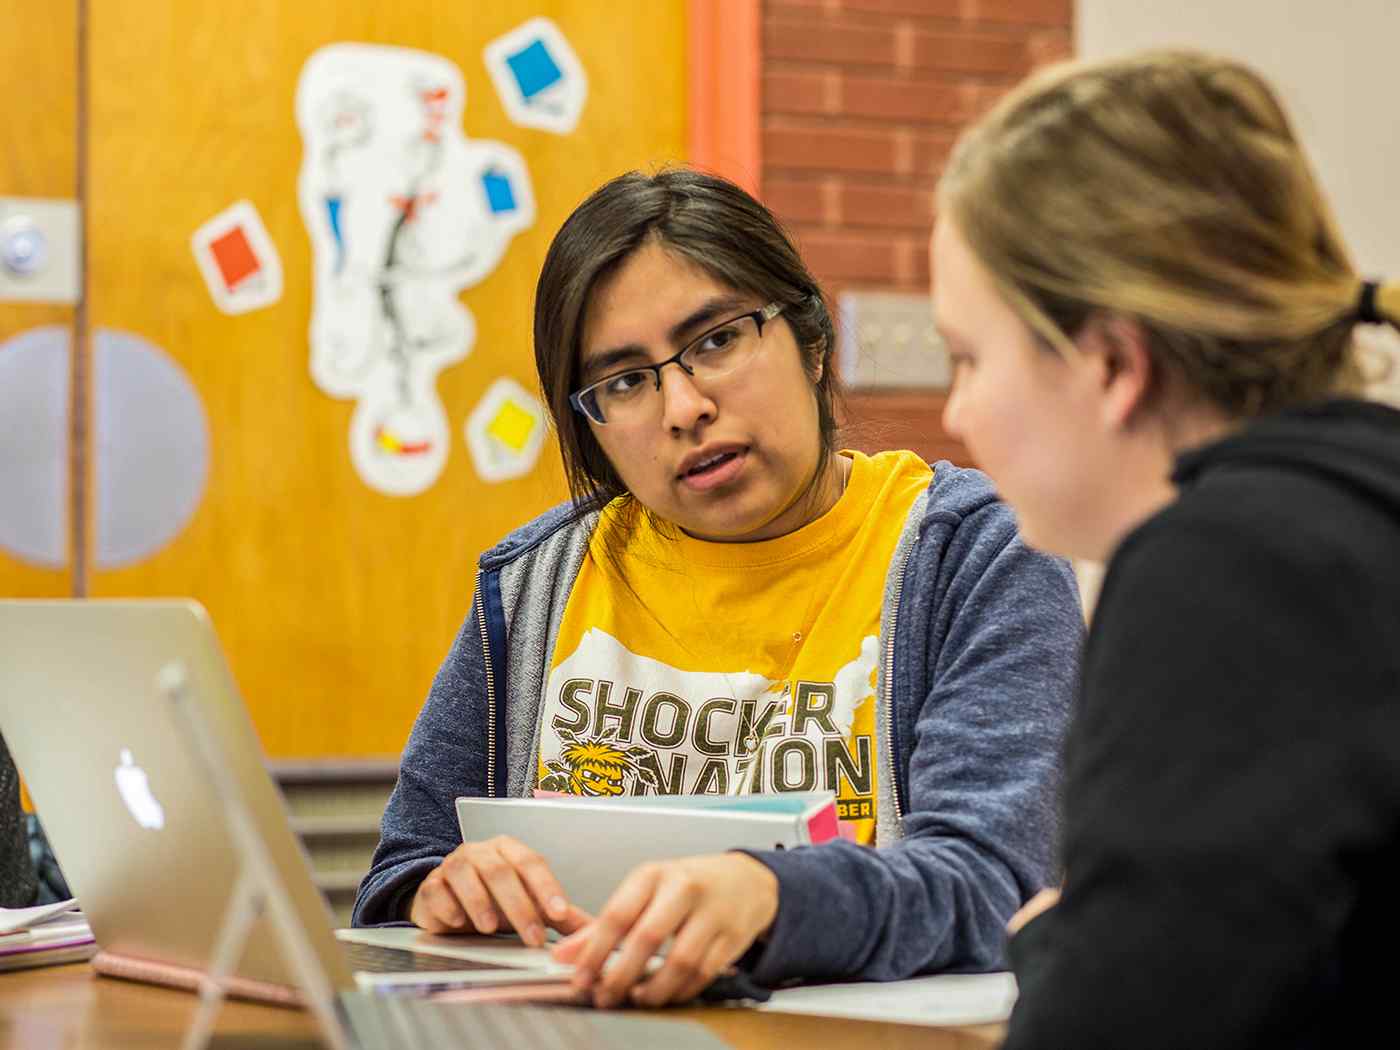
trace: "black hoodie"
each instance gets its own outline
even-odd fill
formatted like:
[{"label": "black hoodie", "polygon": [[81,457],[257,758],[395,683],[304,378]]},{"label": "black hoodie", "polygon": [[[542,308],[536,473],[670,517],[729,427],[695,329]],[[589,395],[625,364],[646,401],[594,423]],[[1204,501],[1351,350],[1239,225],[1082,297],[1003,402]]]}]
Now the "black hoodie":
[{"label": "black hoodie", "polygon": [[1022,994],[1010,1022],[1007,1050],[1396,1045],[1395,943],[1400,934],[1400,413],[1373,403],[1335,401],[1278,414],[1178,459],[1179,499],[1129,534],[1112,557],[1086,648],[1080,699],[1066,746],[1063,898],[1010,942]]}]

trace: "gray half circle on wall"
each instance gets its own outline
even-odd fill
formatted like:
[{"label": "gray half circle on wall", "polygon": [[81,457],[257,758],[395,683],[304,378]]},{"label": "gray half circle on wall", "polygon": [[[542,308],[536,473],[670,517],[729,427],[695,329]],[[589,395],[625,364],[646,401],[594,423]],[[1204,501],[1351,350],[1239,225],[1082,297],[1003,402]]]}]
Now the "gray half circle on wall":
[{"label": "gray half circle on wall", "polygon": [[48,568],[62,568],[68,562],[68,514],[67,469],[70,378],[70,328],[56,325],[29,329],[0,344],[0,548],[22,561]]},{"label": "gray half circle on wall", "polygon": [[185,528],[200,503],[209,475],[209,430],[201,399],[182,368],[162,350],[132,333],[100,328],[94,337],[93,406],[96,534],[95,558],[98,568],[115,568],[143,560],[160,551]]},{"label": "gray half circle on wall", "polygon": [[[209,430],[201,398],[182,369],[162,350],[132,333],[99,328],[93,338],[92,436],[95,530],[94,557],[98,568],[116,568],[146,559],[165,547],[185,528],[202,499],[209,473]],[[68,563],[68,479],[70,366],[70,330],[65,326],[45,326],[22,332],[0,345],[0,548],[25,562],[59,569]]]}]

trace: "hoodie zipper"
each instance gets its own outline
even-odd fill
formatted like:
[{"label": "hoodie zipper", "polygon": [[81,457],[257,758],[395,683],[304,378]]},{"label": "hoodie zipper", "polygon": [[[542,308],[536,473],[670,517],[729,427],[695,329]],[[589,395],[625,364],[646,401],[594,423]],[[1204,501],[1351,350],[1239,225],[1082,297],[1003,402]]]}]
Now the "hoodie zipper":
[{"label": "hoodie zipper", "polygon": [[496,707],[494,689],[494,674],[492,666],[489,640],[485,614],[482,586],[482,570],[478,569],[476,579],[476,605],[477,621],[481,638],[487,689],[487,752],[486,793],[487,797],[494,797],[496,758]]},{"label": "hoodie zipper", "polygon": [[886,644],[885,704],[886,724],[886,759],[890,764],[890,780],[896,820],[901,823],[903,816],[899,788],[899,770],[893,748],[894,732],[893,677],[896,627],[903,586],[910,556],[906,554],[895,583],[889,634]]}]

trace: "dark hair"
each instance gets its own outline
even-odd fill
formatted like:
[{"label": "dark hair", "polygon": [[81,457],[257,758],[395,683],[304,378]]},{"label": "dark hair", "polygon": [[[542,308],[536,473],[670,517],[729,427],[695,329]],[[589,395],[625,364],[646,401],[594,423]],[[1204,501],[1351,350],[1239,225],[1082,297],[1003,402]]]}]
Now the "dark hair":
[{"label": "dark hair", "polygon": [[[727,179],[691,169],[675,168],[648,175],[634,171],[612,179],[593,193],[570,215],[552,241],[536,289],[534,323],[535,356],[540,385],[556,428],[571,496],[579,506],[600,507],[628,491],[582,417],[574,411],[568,398],[579,382],[580,342],[593,289],[649,240],[653,240],[734,290],[786,305],[780,317],[790,326],[810,376],[834,346],[834,329],[822,292],[779,222],[766,207]],[[820,478],[837,445],[837,411],[840,395],[835,370],[827,366],[813,387],[819,410],[820,455],[814,480]]]}]

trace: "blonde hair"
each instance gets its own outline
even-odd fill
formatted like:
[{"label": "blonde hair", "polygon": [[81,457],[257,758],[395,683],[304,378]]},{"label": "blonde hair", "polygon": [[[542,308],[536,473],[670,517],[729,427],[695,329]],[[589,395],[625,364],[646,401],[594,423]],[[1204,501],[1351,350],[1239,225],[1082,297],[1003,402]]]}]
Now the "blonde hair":
[{"label": "blonde hair", "polygon": [[[1095,64],[1069,63],[1050,68],[1019,86],[963,135],[939,184],[939,211],[951,219],[1010,305],[1045,342],[1066,355],[1075,353],[1072,338],[1093,314],[1107,312],[1135,318],[1143,327],[1153,359],[1232,416],[1250,416],[1361,387],[1352,338],[1362,287],[1332,215],[1280,103],[1263,78],[1237,62],[1197,53],[1164,50]],[[1379,287],[1374,309],[1400,329],[1400,283]]]}]

